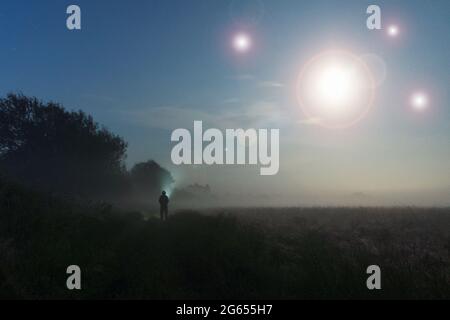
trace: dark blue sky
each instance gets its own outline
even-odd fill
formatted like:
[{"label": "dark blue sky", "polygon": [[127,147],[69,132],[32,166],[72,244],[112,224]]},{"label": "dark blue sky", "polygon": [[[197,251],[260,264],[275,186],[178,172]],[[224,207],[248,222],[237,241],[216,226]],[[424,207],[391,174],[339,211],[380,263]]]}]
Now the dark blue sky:
[{"label": "dark blue sky", "polygon": [[[450,2],[445,0],[421,1],[284,1],[252,0],[248,12],[233,0],[169,0],[9,1],[0,4],[0,94],[14,91],[60,102],[70,109],[83,109],[100,122],[129,141],[129,164],[153,158],[172,170],[180,185],[196,182],[209,183],[218,191],[259,194],[286,194],[292,204],[298,199],[320,204],[324,198],[341,203],[375,200],[390,203],[448,204],[450,196],[450,108],[448,91],[450,80]],[[296,79],[302,67],[309,58],[329,49],[344,49],[357,55],[370,54],[384,63],[386,74],[383,82],[376,89],[376,99],[370,113],[353,128],[335,131],[306,123],[295,98]],[[275,177],[259,177],[253,168],[192,167],[175,168],[170,161],[170,132],[179,127],[191,128],[194,119],[230,128],[257,126],[281,128],[280,174]],[[366,27],[366,8],[370,3],[381,6],[383,28],[394,22],[402,29],[398,39],[390,39],[384,30],[370,32]],[[242,30],[251,35],[255,47],[245,55],[237,55],[230,47],[230,36]],[[413,112],[409,105],[410,94],[423,89],[430,97],[429,111],[419,115]],[[66,7],[71,4],[80,5],[82,12],[82,31],[66,30]],[[352,194],[367,195],[365,199],[353,199]],[[241,189],[234,187],[237,180]]]}]

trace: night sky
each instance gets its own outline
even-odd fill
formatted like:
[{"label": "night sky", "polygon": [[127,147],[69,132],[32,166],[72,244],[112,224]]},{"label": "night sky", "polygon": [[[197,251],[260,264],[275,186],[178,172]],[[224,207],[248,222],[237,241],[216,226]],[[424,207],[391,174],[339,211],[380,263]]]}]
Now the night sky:
[{"label": "night sky", "polygon": [[[3,1],[0,5],[0,93],[18,92],[61,103],[69,109],[82,109],[129,142],[127,165],[153,158],[174,173],[178,187],[193,183],[210,184],[214,192],[224,195],[236,204],[256,203],[274,205],[314,204],[425,205],[450,205],[450,2],[445,0],[421,1],[347,1],[197,0],[27,1]],[[338,129],[321,125],[306,115],[299,102],[299,76],[309,61],[323,53],[345,51],[367,63],[374,81],[374,98],[367,113],[350,126]],[[175,166],[170,162],[171,132],[178,127],[192,130],[194,120],[203,120],[205,126],[221,128],[280,128],[280,172],[275,176],[260,177],[258,166],[229,167],[225,166]],[[80,5],[82,13],[82,31],[69,31],[66,27],[66,7],[71,4]],[[371,3],[381,6],[382,30],[368,30],[366,9]],[[388,31],[391,26],[398,28],[398,35]]]}]

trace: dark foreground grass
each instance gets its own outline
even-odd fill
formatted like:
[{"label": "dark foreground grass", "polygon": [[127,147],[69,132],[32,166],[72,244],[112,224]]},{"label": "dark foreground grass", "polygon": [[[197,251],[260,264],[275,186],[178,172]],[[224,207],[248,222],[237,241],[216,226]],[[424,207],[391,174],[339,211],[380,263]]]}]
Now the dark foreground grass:
[{"label": "dark foreground grass", "polygon": [[[246,298],[265,299],[358,298],[364,299],[389,298],[417,298],[436,299],[450,298],[450,212],[445,209],[332,209],[237,209],[226,212],[222,210],[205,214],[185,211],[177,213],[164,223],[154,219],[145,221],[139,214],[114,212],[109,206],[80,206],[23,190],[14,186],[2,185],[0,189],[0,298],[35,299],[67,298],[74,299],[242,299]],[[66,267],[74,263],[82,268],[82,291],[70,291],[66,289]],[[377,263],[382,269],[382,290],[374,292],[366,289],[366,267]]]}]

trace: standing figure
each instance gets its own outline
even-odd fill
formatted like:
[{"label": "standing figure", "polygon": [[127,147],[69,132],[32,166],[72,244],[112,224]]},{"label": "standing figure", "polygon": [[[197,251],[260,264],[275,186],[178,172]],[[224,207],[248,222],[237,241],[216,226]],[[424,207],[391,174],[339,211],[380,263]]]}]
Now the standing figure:
[{"label": "standing figure", "polygon": [[159,197],[160,211],[161,220],[167,220],[168,216],[168,209],[169,199],[165,191],[162,191],[162,195]]}]

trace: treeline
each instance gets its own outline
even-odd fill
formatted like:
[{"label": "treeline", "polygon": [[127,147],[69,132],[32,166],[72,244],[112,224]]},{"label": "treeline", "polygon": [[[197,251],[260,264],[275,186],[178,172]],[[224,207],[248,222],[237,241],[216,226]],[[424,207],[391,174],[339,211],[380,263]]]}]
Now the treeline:
[{"label": "treeline", "polygon": [[125,163],[127,152],[127,142],[121,137],[111,132],[106,128],[95,122],[93,118],[82,111],[68,111],[60,104],[53,102],[45,103],[34,97],[11,93],[0,100],[0,175],[9,180],[40,191],[78,198],[113,202],[118,201],[131,201],[145,197],[150,199],[158,194],[162,188],[174,182],[170,173],[152,160],[136,164],[131,170],[127,170]]}]

